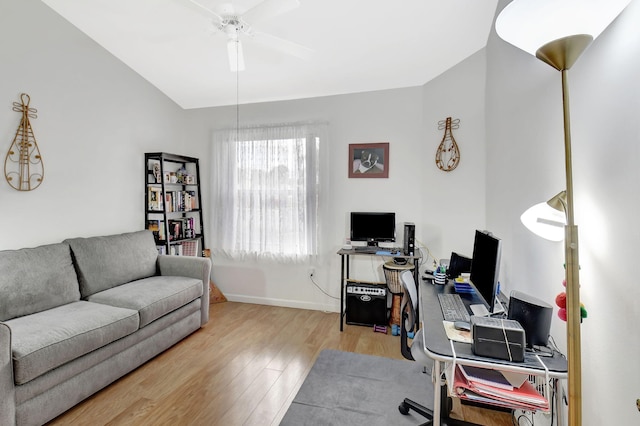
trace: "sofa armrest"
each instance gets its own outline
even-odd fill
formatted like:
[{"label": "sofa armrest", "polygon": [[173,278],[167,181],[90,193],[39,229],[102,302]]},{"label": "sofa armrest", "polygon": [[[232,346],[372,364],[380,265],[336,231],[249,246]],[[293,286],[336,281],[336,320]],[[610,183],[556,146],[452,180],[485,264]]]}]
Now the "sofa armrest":
[{"label": "sofa armrest", "polygon": [[209,258],[185,256],[163,255],[158,255],[158,264],[160,275],[167,276],[181,276],[199,279],[203,281],[202,314],[201,325],[207,324],[209,317],[209,287],[211,267],[211,262]]},{"label": "sofa armrest", "polygon": [[15,425],[15,392],[11,344],[11,329],[5,324],[0,322],[0,425]]}]

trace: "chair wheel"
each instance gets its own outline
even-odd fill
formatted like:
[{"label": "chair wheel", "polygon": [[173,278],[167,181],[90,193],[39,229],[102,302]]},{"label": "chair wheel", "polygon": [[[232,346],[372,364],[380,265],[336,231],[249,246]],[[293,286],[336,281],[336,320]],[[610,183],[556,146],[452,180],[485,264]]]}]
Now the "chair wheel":
[{"label": "chair wheel", "polygon": [[409,408],[403,401],[398,407],[400,413],[404,415],[408,415],[409,413]]}]

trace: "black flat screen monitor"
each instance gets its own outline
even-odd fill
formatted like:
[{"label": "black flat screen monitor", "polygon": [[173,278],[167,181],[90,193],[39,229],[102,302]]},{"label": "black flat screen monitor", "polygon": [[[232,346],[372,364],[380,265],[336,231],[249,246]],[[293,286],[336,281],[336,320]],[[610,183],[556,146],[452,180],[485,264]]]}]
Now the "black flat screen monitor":
[{"label": "black flat screen monitor", "polygon": [[482,231],[476,230],[475,235],[473,253],[471,265],[470,278],[471,281],[487,304],[489,312],[493,313],[498,284],[501,255],[501,240],[486,231]]},{"label": "black flat screen monitor", "polygon": [[471,259],[465,256],[459,254],[455,252],[452,252],[451,255],[448,269],[447,270],[447,278],[454,279],[458,277],[463,273],[469,273],[471,270]]},{"label": "black flat screen monitor", "polygon": [[350,237],[351,241],[366,241],[368,246],[377,246],[378,242],[395,242],[395,213],[389,212],[382,213],[376,212],[351,212],[350,229]]}]

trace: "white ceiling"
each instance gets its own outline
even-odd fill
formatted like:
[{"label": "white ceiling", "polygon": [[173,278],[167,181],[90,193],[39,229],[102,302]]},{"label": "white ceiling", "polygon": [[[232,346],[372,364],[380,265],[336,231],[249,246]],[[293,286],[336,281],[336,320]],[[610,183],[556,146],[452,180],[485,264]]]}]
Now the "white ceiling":
[{"label": "white ceiling", "polygon": [[[250,103],[334,95],[423,85],[485,46],[492,23],[498,0],[299,0],[299,7],[278,16],[256,23],[249,22],[255,29],[312,48],[311,59],[303,60],[266,47],[250,39],[242,38],[246,67],[238,76],[229,70],[225,35],[215,30],[211,17],[201,11],[188,0],[42,0],[49,6],[185,109],[236,104],[237,96],[240,103]],[[262,0],[234,0],[233,6],[240,14],[258,4]],[[228,0],[197,0],[200,4],[215,10]]]}]

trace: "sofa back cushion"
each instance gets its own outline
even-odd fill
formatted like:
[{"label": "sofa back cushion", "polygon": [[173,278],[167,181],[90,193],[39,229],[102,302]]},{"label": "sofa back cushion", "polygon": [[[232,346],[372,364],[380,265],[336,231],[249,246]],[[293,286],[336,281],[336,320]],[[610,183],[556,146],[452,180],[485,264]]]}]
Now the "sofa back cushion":
[{"label": "sofa back cushion", "polygon": [[156,263],[158,254],[152,232],[145,230],[141,231],[115,235],[84,238],[77,238],[64,240],[71,246],[80,285],[81,298],[85,298],[98,292],[132,281],[156,275]]},{"label": "sofa back cushion", "polygon": [[61,243],[32,248],[0,251],[0,321],[6,321],[10,319],[46,310],[80,300],[79,284],[73,265],[69,245]]}]

